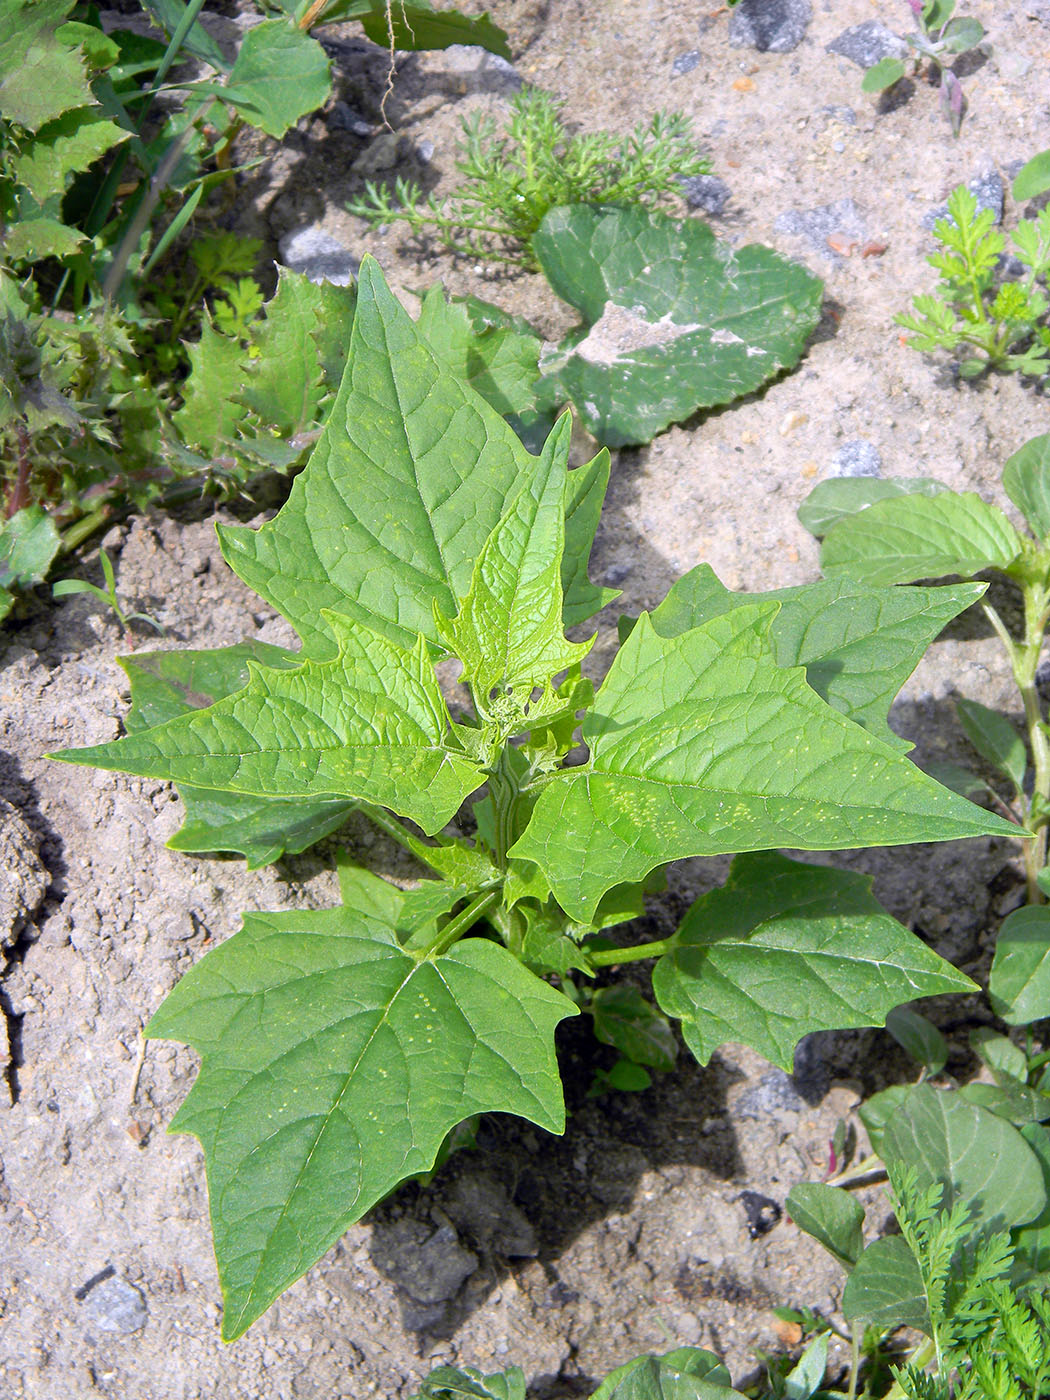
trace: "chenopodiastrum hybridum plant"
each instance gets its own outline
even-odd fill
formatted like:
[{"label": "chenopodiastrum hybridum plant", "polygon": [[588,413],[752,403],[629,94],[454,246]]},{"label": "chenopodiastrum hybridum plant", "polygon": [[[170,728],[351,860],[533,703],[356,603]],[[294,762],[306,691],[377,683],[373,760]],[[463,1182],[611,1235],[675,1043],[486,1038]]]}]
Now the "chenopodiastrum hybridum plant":
[{"label": "chenopodiastrum hybridum plant", "polygon": [[[219,527],[227,563],[299,632],[301,652],[259,645],[125,658],[133,702],[124,739],[59,755],[64,760],[175,781],[188,807],[182,849],[242,851],[256,863],[305,847],[360,810],[434,875],[408,891],[344,862],[341,907],[246,914],[242,929],[199,961],[154,1014],[146,1034],[194,1044],[202,1069],[172,1128],[197,1135],[204,1147],[227,1338],[237,1337],[355,1221],[403,1180],[431,1168],[456,1125],[484,1110],[514,1113],[553,1133],[565,1126],[554,1031],[565,1017],[603,1014],[590,982],[599,968],[652,960],[656,1007],[642,995],[603,1027],[624,1055],[642,1063],[669,1015],[702,1063],[726,1040],[743,1041],[785,1066],[799,1037],[819,1028],[880,1024],[894,1004],[973,985],[879,907],[864,876],[784,858],[775,848],[824,850],[1013,833],[1015,828],[921,774],[884,721],[891,700],[929,642],[984,586],[887,590],[825,583],[758,596],[731,593],[704,567],[684,576],[657,610],[638,619],[598,689],[581,671],[594,637],[567,639],[616,595],[589,582],[587,564],[609,471],[608,453],[568,470],[569,417],[559,419],[538,457],[529,454],[501,416],[445,366],[365,258],[343,381],[320,437],[284,508],[261,529]],[[645,884],[675,859],[736,852],[728,884],[696,900],[673,936],[614,947],[605,931],[642,913]],[[434,674],[437,659],[458,658],[474,708],[452,716]]]}]

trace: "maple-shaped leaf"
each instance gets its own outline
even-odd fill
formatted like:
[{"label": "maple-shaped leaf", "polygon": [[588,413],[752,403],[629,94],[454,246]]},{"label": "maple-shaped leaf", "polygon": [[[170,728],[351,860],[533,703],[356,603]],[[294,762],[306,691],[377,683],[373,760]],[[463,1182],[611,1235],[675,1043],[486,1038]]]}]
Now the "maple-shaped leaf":
[{"label": "maple-shaped leaf", "polygon": [[495,1110],[517,1114],[552,1132],[564,1131],[564,1106],[554,1047],[554,1029],[577,1010],[570,1000],[524,968],[508,950],[483,938],[467,938],[439,956],[403,948],[392,925],[348,905],[337,909],[248,914],[241,931],[204,957],[172,992],[146,1028],[149,1037],[184,1040],[202,1055],[201,1073],[171,1128],[198,1136],[205,1152],[215,1247],[225,1301],[223,1336],[235,1339],[355,1221],[406,1177],[431,1169],[447,1132],[473,1114]]},{"label": "maple-shaped leaf", "polygon": [[525,833],[510,850],[513,856],[534,861],[546,876],[557,899],[573,918],[587,921],[605,891],[620,883],[640,881],[650,870],[679,858],[777,848],[834,849],[1012,833],[1017,828],[943,789],[900,754],[832,709],[807,684],[804,669],[778,666],[769,633],[778,604],[758,603],[736,609],[674,638],[661,638],[644,613],[616,659],[582,728],[591,752],[590,764],[558,773],[542,790]]}]

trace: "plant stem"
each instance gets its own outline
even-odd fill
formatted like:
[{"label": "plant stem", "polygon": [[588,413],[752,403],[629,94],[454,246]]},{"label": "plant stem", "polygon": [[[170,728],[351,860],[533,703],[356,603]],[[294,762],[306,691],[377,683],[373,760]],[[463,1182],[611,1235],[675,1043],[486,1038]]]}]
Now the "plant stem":
[{"label": "plant stem", "polygon": [[429,858],[434,848],[410,833],[401,822],[382,809],[363,805],[361,809],[376,826],[397,843],[407,850],[423,863],[434,869]]},{"label": "plant stem", "polygon": [[113,513],[111,505],[103,504],[62,531],[60,550],[61,554],[67,554],[76,548],[93,533],[109,522]]},{"label": "plant stem", "polygon": [[620,948],[598,950],[587,954],[589,961],[595,966],[611,966],[653,958],[657,958],[670,951],[676,946],[676,937],[673,935],[668,938],[647,943]]},{"label": "plant stem", "polygon": [[856,1400],[859,1377],[861,1334],[861,1327],[859,1323],[854,1323],[851,1328],[851,1352],[850,1375],[847,1400]]},{"label": "plant stem", "polygon": [[7,500],[4,515],[9,520],[21,509],[29,504],[29,481],[31,469],[31,446],[29,434],[24,422],[20,421],[16,424],[17,450],[17,475]]},{"label": "plant stem", "polygon": [[466,933],[497,900],[499,896],[498,890],[491,890],[478,895],[456,916],[446,925],[426,950],[424,956],[431,959],[438,957],[445,952]]}]

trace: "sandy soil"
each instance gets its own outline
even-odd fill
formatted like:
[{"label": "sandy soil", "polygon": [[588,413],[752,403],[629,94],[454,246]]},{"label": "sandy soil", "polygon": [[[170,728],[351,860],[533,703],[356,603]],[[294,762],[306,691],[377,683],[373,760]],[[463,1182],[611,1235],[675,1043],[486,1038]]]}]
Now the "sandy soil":
[{"label": "sandy soil", "polygon": [[[191,858],[164,849],[181,813],[168,785],[49,764],[46,750],[116,737],[127,704],[118,627],[81,597],[56,605],[31,599],[0,636],[0,815],[6,884],[3,1002],[11,1038],[10,1105],[0,1086],[0,1395],[147,1400],[405,1396],[436,1360],[525,1368],[535,1397],[573,1397],[637,1350],[697,1342],[723,1351],[738,1384],[755,1373],[754,1348],[781,1346],[770,1307],[805,1304],[835,1313],[841,1272],[785,1218],[764,1233],[749,1232],[750,1191],[780,1203],[794,1182],[822,1174],[834,1125],[864,1094],[908,1072],[884,1031],[844,1033],[808,1040],[793,1081],[741,1048],[728,1046],[703,1070],[688,1059],[644,1095],[585,1098],[594,1069],[608,1054],[570,1029],[561,1046],[572,1115],[563,1140],[501,1117],[485,1121],[477,1151],[458,1155],[429,1187],[407,1186],[372,1213],[235,1345],[221,1345],[201,1155],[194,1140],[163,1133],[195,1070],[188,1050],[141,1042],[142,1023],[201,951],[236,930],[241,909],[333,903],[332,844],[251,874],[236,860]],[[618,613],[655,604],[680,572],[706,560],[730,588],[767,589],[814,578],[816,547],[794,518],[799,501],[861,440],[879,455],[883,475],[924,473],[992,497],[1003,460],[1048,424],[1046,400],[1010,377],[968,385],[903,345],[891,317],[933,280],[925,218],[958,181],[1012,170],[1050,142],[1050,9],[1039,0],[961,5],[985,24],[995,53],[963,79],[971,107],[957,141],[939,113],[936,91],[921,81],[894,107],[863,95],[859,68],[825,49],[846,27],[877,17],[901,31],[911,23],[906,4],[815,0],[803,42],[788,54],[730,46],[728,14],[677,0],[497,0],[491,10],[510,33],[518,74],[565,97],[568,116],[584,128],[631,124],[665,105],[685,110],[732,196],[713,226],[725,238],[768,243],[825,278],[827,315],[800,367],[755,397],[668,431],[647,447],[618,453],[591,575],[624,589],[602,626],[605,657]],[[316,222],[357,254],[371,250],[402,288],[443,280],[528,315],[550,337],[574,322],[537,276],[492,274],[407,250],[397,225],[380,236],[340,211],[361,182],[351,165],[378,135],[383,53],[356,42],[337,61],[337,93],[374,131],[359,136],[318,115],[242,183],[237,217],[272,240]],[[166,625],[166,645],[217,646],[249,637],[290,643],[289,631],[223,567],[210,521],[141,519],[110,533],[122,595]],[[1017,896],[1016,852],[1002,842],[837,857],[874,874],[884,903],[968,971],[986,968],[990,933]],[[511,79],[499,68],[456,54],[405,58],[389,109],[405,169],[446,187],[459,119],[479,105],[502,111]],[[949,706],[956,693],[1015,708],[998,650],[964,623],[933,649],[895,707],[893,724],[927,756],[966,757]],[[649,914],[654,930],[668,929],[694,894],[724,877],[725,862],[688,862]],[[411,879],[412,867],[359,824],[343,835],[381,871]],[[830,206],[819,235],[800,236],[791,213]],[[696,50],[700,62],[674,77],[673,60]],[[943,1014],[960,1022],[976,1008],[958,999]]]}]

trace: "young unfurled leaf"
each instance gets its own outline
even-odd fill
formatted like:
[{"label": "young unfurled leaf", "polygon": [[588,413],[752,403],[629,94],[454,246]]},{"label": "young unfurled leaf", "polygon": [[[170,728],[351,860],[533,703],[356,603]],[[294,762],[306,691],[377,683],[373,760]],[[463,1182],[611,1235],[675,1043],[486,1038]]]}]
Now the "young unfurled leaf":
[{"label": "young unfurled leaf", "polygon": [[833,526],[825,536],[820,562],[826,575],[847,573],[874,586],[909,583],[916,579],[941,577],[951,574],[971,575],[990,567],[1007,569],[1022,553],[1023,542],[1003,512],[973,493],[944,492],[931,497],[914,495],[885,499]]},{"label": "young unfurled leaf", "polygon": [[848,1270],[856,1264],[863,1248],[863,1233],[864,1210],[860,1202],[842,1188],[814,1182],[802,1182],[792,1188],[786,1199],[786,1209],[796,1224],[820,1243]]},{"label": "young unfurled leaf", "polygon": [[466,939],[439,957],[401,948],[393,927],[350,907],[329,910],[247,915],[242,930],[203,958],[171,993],[146,1030],[150,1037],[188,1041],[202,1055],[201,1073],[171,1127],[198,1136],[205,1151],[213,1232],[225,1300],[223,1336],[235,1339],[356,1220],[401,1181],[432,1166],[445,1134],[471,1114],[496,1110],[518,1114],[552,1132],[563,1131],[564,1113],[553,1040],[555,1025],[577,1011],[568,999],[528,972],[506,949],[484,939]]},{"label": "young unfurled leaf", "polygon": [[589,1006],[597,1039],[616,1048],[632,1063],[648,1066],[667,1072],[673,1069],[677,1053],[677,1045],[669,1023],[636,988],[620,985],[600,988],[593,995]]},{"label": "young unfurled leaf", "polygon": [[64,753],[63,761],[108,767],[214,789],[260,797],[357,799],[388,807],[415,820],[428,834],[440,829],[484,778],[478,765],[457,743],[423,642],[410,654],[378,635],[333,614],[325,614],[337,655],[328,662],[305,661],[292,671],[249,664],[250,684],[214,705],[112,743]]},{"label": "young unfurled leaf", "polygon": [[1005,493],[1021,512],[1037,538],[1044,540],[1050,538],[1050,434],[1043,434],[1030,440],[1008,459],[1004,467],[1002,476]]},{"label": "young unfurled leaf", "polygon": [[898,58],[886,57],[867,69],[861,84],[862,91],[870,93],[883,91],[891,87],[904,77],[906,70],[904,62]]},{"label": "young unfurled leaf", "polygon": [[936,1075],[942,1070],[947,1062],[949,1052],[947,1042],[935,1026],[925,1017],[902,1005],[894,1008],[886,1017],[886,1028],[894,1038],[918,1063],[922,1064],[930,1075]]},{"label": "young unfurled leaf", "polygon": [[468,591],[455,618],[436,613],[438,633],[450,652],[461,660],[479,713],[499,723],[516,718],[512,733],[524,728],[525,706],[534,688],[546,686],[552,676],[580,663],[591,645],[570,643],[564,637],[561,567],[565,532],[565,468],[571,424],[566,414],[548,439],[541,457],[524,477],[507,510],[480,552]]},{"label": "young unfurled leaf", "polygon": [[1022,793],[1028,764],[1027,750],[1023,739],[1011,722],[1002,715],[972,700],[957,698],[955,705],[960,722],[968,738],[980,755],[1009,780],[1018,794]]},{"label": "young unfurled leaf", "polygon": [[450,617],[469,589],[476,560],[535,461],[500,415],[452,375],[387,288],[375,264],[367,257],[362,263],[347,371],[317,447],[279,516],[260,529],[220,528],[225,557],[237,573],[293,623],[308,649],[331,650],[331,641],[317,621],[322,607],[360,619],[407,648],[422,634],[436,649],[441,645],[434,619],[434,604]]},{"label": "young unfurled leaf", "polygon": [[726,885],[702,897],[689,909],[675,937],[675,947],[659,960],[652,975],[657,1002],[666,1013],[681,1020],[683,1037],[699,1061],[705,1064],[721,1043],[742,1041],[790,1072],[795,1046],[804,1034],[823,1029],[882,1024],[890,1008],[916,995],[965,990],[974,985],[883,910],[871,893],[871,878],[829,868],[801,864],[771,852],[736,857]]},{"label": "young unfurled leaf", "polygon": [[995,1013],[1009,1025],[1027,1025],[1050,1016],[1050,910],[1044,904],[1015,910],[1004,920],[998,935],[989,983],[989,994]]},{"label": "young unfurled leaf", "polygon": [[612,446],[643,442],[699,409],[733,401],[797,362],[819,318],[823,284],[803,268],[756,244],[736,249],[718,241],[706,224],[693,220],[678,222],[652,209],[571,205],[548,212],[531,246],[555,292],[581,312],[586,324],[567,338],[546,367],[546,383],[571,401],[597,440]]},{"label": "young unfurled leaf", "polygon": [[[885,742],[904,751],[913,747],[890,730],[885,718],[897,694],[933,640],[952,619],[983,596],[984,584],[960,584],[952,587],[877,589],[844,577],[761,594],[762,601],[777,601],[781,605],[770,630],[777,665],[805,667],[808,684],[830,705]],[[678,580],[652,615],[652,626],[661,636],[673,637],[733,608],[754,604],[756,595],[727,591],[707,565],[701,565]]]},{"label": "young unfurled leaf", "polygon": [[827,849],[956,837],[1014,828],[934,784],[902,756],[829,708],[807,684],[803,670],[778,667],[768,635],[777,605],[760,603],[734,610],[674,639],[660,638],[644,613],[617,657],[582,728],[591,763],[556,774],[541,793],[527,829],[512,852],[541,866],[561,904],[573,917],[586,922],[603,893],[617,883],[640,881],[653,868],[681,857],[784,847]]}]

